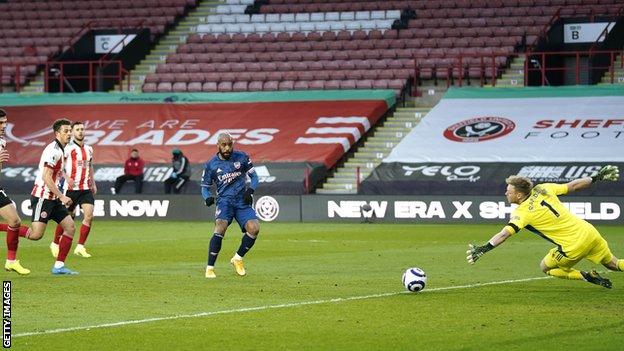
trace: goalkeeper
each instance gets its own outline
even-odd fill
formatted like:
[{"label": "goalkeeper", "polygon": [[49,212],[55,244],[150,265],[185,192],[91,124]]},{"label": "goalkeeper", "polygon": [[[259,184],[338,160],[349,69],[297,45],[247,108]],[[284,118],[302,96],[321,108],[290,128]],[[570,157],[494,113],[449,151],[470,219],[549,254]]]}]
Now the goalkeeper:
[{"label": "goalkeeper", "polygon": [[595,228],[592,224],[574,215],[566,209],[557,196],[566,194],[587,188],[597,181],[617,181],[619,177],[619,170],[617,166],[608,165],[601,168],[597,174],[592,177],[588,177],[577,179],[565,184],[557,184],[547,183],[534,186],[529,178],[517,176],[511,176],[506,179],[507,189],[505,194],[508,202],[519,205],[511,215],[509,222],[500,232],[496,234],[483,246],[469,245],[467,260],[470,264],[474,264],[481,256],[504,242],[507,238],[525,228],[556,245],[546,255],[540,263],[541,270],[548,275],[560,278],[576,280],[582,280],[608,288],[612,285],[610,280],[600,276],[595,270],[588,272],[581,271],[571,268],[577,263],[584,258],[596,264],[600,263],[612,271],[624,271],[624,259],[618,259],[612,254],[606,241]]}]

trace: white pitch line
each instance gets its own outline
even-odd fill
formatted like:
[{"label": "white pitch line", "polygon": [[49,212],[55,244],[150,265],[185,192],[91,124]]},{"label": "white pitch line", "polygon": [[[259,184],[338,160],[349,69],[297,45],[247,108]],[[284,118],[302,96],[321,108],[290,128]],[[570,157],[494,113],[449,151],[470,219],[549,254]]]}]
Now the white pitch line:
[{"label": "white pitch line", "polygon": [[[281,304],[250,307],[190,314],[186,314],[163,317],[158,317],[109,323],[87,326],[53,329],[49,330],[20,333],[13,335],[14,338],[21,337],[54,334],[69,332],[122,326],[153,322],[192,318],[196,318],[216,315],[259,311],[273,309],[278,309],[311,305],[315,305],[368,299],[393,296],[404,294],[414,294],[407,291],[400,292],[394,292],[348,297],[342,297],[330,299],[297,302]],[[477,287],[515,283],[547,279],[552,278],[549,276],[538,277],[481,283],[453,286],[434,288],[424,290],[419,294],[451,290],[476,288]]]}]

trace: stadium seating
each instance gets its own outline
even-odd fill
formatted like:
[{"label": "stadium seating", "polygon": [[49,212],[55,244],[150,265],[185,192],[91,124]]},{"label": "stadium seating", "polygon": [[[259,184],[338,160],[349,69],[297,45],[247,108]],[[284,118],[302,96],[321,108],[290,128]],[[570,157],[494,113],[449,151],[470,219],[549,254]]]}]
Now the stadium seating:
[{"label": "stadium seating", "polygon": [[195,6],[197,0],[172,0],[168,1],[150,0],[125,1],[121,0],[61,1],[32,1],[11,0],[0,3],[0,71],[3,85],[15,83],[17,67],[19,67],[19,83],[23,85],[27,77],[35,73],[38,65],[45,63],[49,57],[67,49],[78,37],[84,27],[97,28],[123,28],[148,27],[152,34],[152,38],[161,35],[169,25],[173,24],[176,18],[184,13],[187,7]]},{"label": "stadium seating", "polygon": [[[174,90],[172,82],[178,83],[174,91],[199,91],[219,91],[368,88],[394,88],[398,94],[405,90],[416,71],[417,64],[420,79],[479,78],[490,79],[508,64],[508,57],[527,43],[533,43],[554,15],[565,5],[580,5],[587,3],[579,0],[544,0],[444,1],[406,0],[384,1],[278,0],[265,1],[254,13],[249,13],[249,0],[233,0],[218,7],[217,14],[208,17],[176,52],[168,56],[166,64],[158,66],[156,72],[146,77],[143,92]],[[616,11],[617,0],[601,0],[582,13],[607,14]],[[466,54],[462,70],[453,67],[457,62],[448,58]],[[493,65],[497,70],[483,69]]]}]

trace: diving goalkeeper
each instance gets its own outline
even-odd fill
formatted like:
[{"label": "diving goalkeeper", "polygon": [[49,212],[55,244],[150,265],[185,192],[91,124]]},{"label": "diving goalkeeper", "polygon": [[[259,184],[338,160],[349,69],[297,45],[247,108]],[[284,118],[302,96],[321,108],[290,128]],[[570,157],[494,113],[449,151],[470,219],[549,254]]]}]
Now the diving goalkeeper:
[{"label": "diving goalkeeper", "polygon": [[555,245],[541,261],[540,266],[543,272],[554,277],[576,280],[582,280],[608,288],[612,286],[611,281],[601,276],[594,270],[586,272],[571,268],[577,263],[584,258],[596,264],[601,264],[611,270],[618,271],[624,271],[624,259],[618,259],[612,254],[606,241],[595,228],[592,224],[574,215],[560,203],[558,196],[563,195],[590,187],[595,181],[617,181],[619,177],[619,170],[617,166],[608,165],[601,168],[597,174],[592,177],[588,177],[577,179],[565,184],[544,183],[534,186],[529,178],[517,176],[511,176],[506,179],[507,189],[505,194],[508,202],[519,205],[511,215],[509,222],[500,232],[496,234],[484,246],[475,246],[470,244],[467,253],[467,259],[470,264],[474,264],[481,256],[504,242],[507,238],[525,228]]}]

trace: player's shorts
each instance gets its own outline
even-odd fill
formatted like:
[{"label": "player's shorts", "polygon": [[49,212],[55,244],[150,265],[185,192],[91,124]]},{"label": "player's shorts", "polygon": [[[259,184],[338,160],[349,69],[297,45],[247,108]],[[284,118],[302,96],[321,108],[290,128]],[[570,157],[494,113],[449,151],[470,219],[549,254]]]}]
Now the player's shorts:
[{"label": "player's shorts", "polygon": [[70,213],[74,211],[77,206],[84,204],[89,204],[94,205],[94,196],[92,190],[67,190],[65,195],[72,199],[72,205],[67,209]]},{"label": "player's shorts", "polygon": [[555,267],[570,268],[584,258],[596,264],[605,264],[611,261],[613,257],[613,255],[606,241],[600,234],[592,236],[590,240],[583,246],[582,251],[578,252],[574,256],[566,257],[556,248],[551,249],[544,258],[545,265],[551,268]]},{"label": "player's shorts", "polygon": [[5,192],[3,188],[0,188],[0,208],[2,208],[5,206],[13,203],[12,201]]},{"label": "player's shorts", "polygon": [[69,211],[62,203],[59,199],[53,200],[44,199],[33,196],[32,195],[30,199],[32,211],[31,222],[40,222],[47,223],[51,219],[58,223],[59,223],[69,215]]},{"label": "player's shorts", "polygon": [[228,225],[235,219],[244,233],[245,231],[245,226],[248,220],[258,219],[255,212],[251,205],[245,204],[242,199],[218,198],[216,203],[215,216],[216,219],[228,220]]}]

